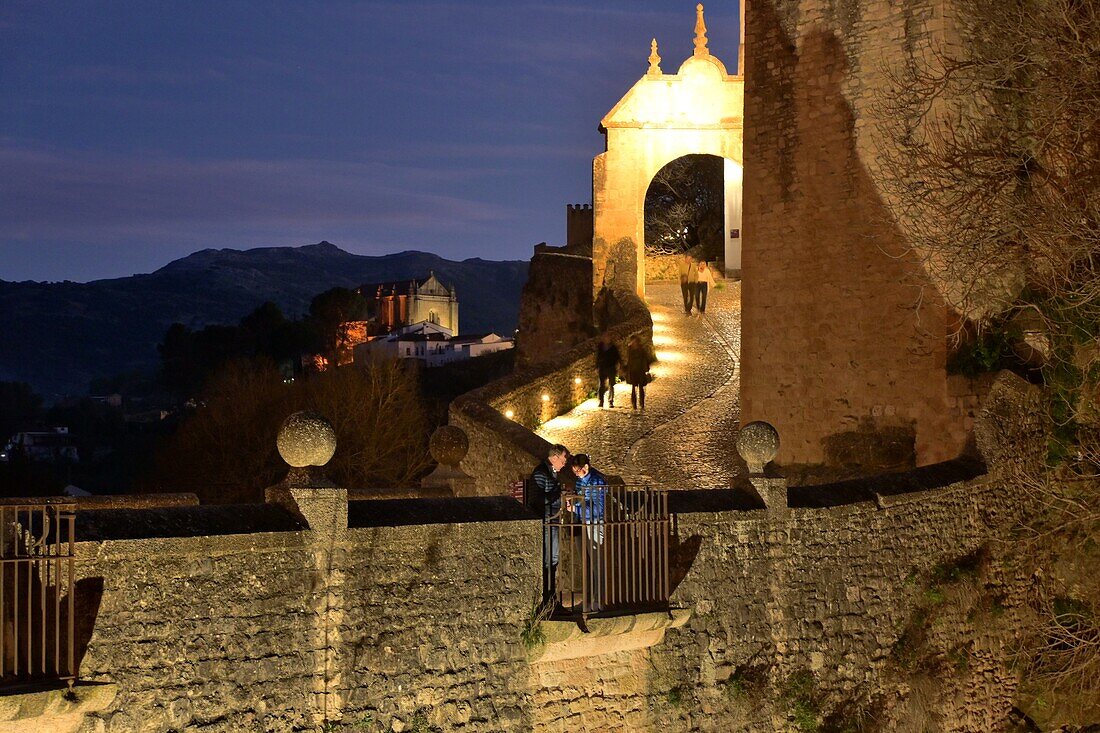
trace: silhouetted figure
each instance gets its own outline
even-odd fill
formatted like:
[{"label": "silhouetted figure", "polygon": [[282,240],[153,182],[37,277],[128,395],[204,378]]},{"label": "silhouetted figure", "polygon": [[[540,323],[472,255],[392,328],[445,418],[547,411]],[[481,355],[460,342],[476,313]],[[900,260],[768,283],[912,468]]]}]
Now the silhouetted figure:
[{"label": "silhouetted figure", "polygon": [[646,386],[652,379],[650,369],[657,360],[653,347],[635,334],[631,339],[628,345],[626,355],[626,374],[627,380],[631,385],[631,396],[632,408],[645,407],[645,394]]},{"label": "silhouetted figure", "polygon": [[599,388],[598,392],[599,406],[603,408],[605,393],[609,392],[609,406],[614,408],[614,388],[617,378],[618,368],[621,358],[618,348],[611,339],[609,334],[605,332],[601,337],[597,345],[596,358],[596,363],[599,379]]}]

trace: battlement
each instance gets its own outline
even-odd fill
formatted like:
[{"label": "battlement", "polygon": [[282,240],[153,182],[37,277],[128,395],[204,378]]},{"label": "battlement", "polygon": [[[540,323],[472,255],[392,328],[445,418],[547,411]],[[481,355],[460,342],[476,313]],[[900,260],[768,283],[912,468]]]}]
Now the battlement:
[{"label": "battlement", "polygon": [[582,248],[590,251],[592,246],[594,226],[593,208],[591,204],[567,204],[567,221],[566,246],[572,248]]}]

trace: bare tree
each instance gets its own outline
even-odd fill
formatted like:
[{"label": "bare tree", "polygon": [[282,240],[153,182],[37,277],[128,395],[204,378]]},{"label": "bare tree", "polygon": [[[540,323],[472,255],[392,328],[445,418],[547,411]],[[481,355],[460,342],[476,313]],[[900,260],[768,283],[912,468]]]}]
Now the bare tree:
[{"label": "bare tree", "polygon": [[722,159],[712,155],[688,155],[674,160],[658,171],[647,190],[644,215],[645,249],[650,255],[676,255],[702,245],[706,254],[715,256],[722,251],[724,220],[724,176]]},{"label": "bare tree", "polygon": [[284,418],[299,409],[317,410],[333,424],[337,438],[337,451],[325,472],[336,484],[349,488],[378,488],[409,487],[430,465],[427,445],[429,425],[414,375],[396,360],[375,362],[367,368],[349,367],[333,369],[288,384],[270,362],[238,360],[225,365],[209,382],[194,413],[188,417],[159,453],[156,470],[149,483],[160,490],[195,491],[204,503],[262,502],[264,488],[278,482],[288,469],[276,453],[275,438]]},{"label": "bare tree", "polygon": [[1100,113],[1100,5],[1086,0],[958,0],[959,43],[893,72],[894,93],[886,97],[882,111],[884,143],[877,175],[896,220],[949,304],[978,328],[1003,327],[1010,322],[1027,323],[1048,360],[1047,377],[1059,393],[1055,419],[1071,441],[1080,421],[1082,388],[1095,379],[1100,356],[1096,343],[1100,321]]}]

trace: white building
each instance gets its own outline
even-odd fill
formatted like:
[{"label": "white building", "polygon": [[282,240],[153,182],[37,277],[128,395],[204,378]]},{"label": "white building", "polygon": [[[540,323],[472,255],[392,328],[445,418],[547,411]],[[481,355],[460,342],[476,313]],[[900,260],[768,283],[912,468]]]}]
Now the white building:
[{"label": "white building", "polygon": [[449,329],[435,323],[423,321],[400,328],[390,334],[371,339],[355,348],[355,361],[362,363],[378,358],[418,359],[431,367],[476,357],[514,347],[513,339],[505,339],[494,333],[454,336]]}]

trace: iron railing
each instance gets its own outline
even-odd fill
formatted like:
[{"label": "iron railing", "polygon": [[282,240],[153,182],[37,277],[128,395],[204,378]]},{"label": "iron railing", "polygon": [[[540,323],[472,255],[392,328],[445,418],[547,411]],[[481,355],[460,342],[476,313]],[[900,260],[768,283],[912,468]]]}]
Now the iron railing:
[{"label": "iron railing", "polygon": [[618,485],[588,488],[587,497],[563,494],[562,511],[545,520],[550,531],[559,533],[559,559],[556,581],[552,583],[556,615],[587,617],[596,614],[668,608],[670,592],[669,552],[670,520],[667,490]]},{"label": "iron railing", "polygon": [[72,686],[76,679],[74,638],[74,554],[75,504],[46,500],[31,504],[25,500],[0,500],[0,687],[46,680],[62,680]]}]

